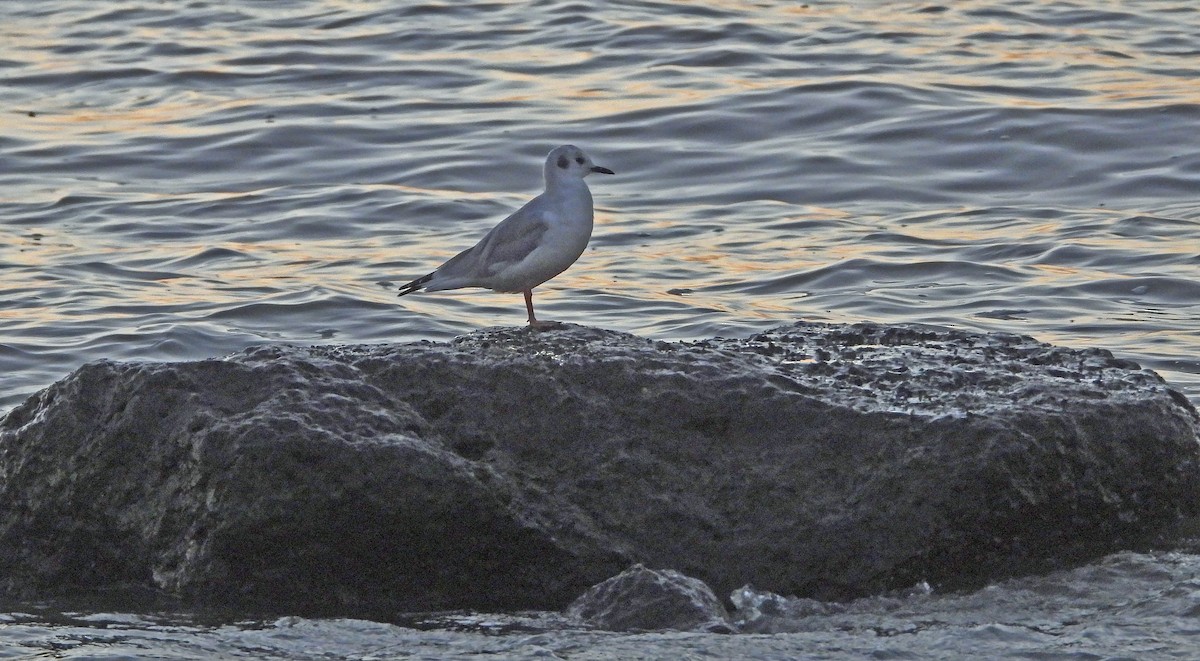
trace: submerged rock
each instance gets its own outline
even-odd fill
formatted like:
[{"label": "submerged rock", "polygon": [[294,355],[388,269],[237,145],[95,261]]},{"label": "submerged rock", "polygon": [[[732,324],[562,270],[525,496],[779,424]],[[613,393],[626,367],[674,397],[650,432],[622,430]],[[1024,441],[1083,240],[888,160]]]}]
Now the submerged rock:
[{"label": "submerged rock", "polygon": [[719,633],[733,633],[735,630],[724,607],[709,587],[701,581],[672,570],[653,570],[638,564],[617,575],[594,586],[574,601],[566,610],[566,614],[595,628],[622,632],[668,630]]},{"label": "submerged rock", "polygon": [[90,363],[0,419],[0,588],[22,597],[156,590],[190,603],[365,616],[398,610],[562,608],[585,589],[635,563],[674,568],[704,581],[722,595],[747,582],[775,593],[827,599],[859,596],[927,581],[938,589],[971,587],[999,577],[1076,564],[1109,552],[1149,544],[1197,507],[1200,468],[1195,409],[1154,374],[1102,351],[1057,348],[1023,337],[916,327],[796,324],[744,339],[671,344],[581,326],[544,334],[522,329],[481,330],[450,343],[340,347],[265,346],[221,359],[182,363]]}]

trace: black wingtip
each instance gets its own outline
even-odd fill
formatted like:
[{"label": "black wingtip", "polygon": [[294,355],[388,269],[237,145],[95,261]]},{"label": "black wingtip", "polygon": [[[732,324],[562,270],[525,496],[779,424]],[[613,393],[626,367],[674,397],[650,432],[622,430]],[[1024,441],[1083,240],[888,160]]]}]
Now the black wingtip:
[{"label": "black wingtip", "polygon": [[398,296],[403,296],[412,293],[421,289],[431,280],[434,274],[430,273],[404,285],[400,288]]}]

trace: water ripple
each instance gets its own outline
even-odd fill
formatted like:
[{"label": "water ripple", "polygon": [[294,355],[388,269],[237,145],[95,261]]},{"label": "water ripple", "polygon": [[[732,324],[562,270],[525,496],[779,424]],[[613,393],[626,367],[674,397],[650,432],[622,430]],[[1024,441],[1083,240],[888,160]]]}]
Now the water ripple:
[{"label": "water ripple", "polygon": [[593,183],[598,216],[592,246],[573,269],[537,291],[546,315],[665,338],[744,334],[796,319],[914,321],[1025,333],[1068,345],[1102,345],[1159,370],[1193,399],[1200,399],[1200,290],[1200,233],[1197,64],[1200,12],[1178,0],[1156,0],[1101,7],[1075,2],[1017,4],[972,0],[951,5],[597,3],[408,3],[388,7],[307,0],[283,5],[116,5],[48,0],[0,9],[0,82],[5,88],[0,167],[0,362],[2,407],[94,357],[180,359],[220,354],[259,342],[346,342],[444,339],[477,327],[523,321],[521,297],[473,291],[395,298],[394,287],[462,249],[540,187],[540,160],[555,143],[576,142],[619,175]]}]

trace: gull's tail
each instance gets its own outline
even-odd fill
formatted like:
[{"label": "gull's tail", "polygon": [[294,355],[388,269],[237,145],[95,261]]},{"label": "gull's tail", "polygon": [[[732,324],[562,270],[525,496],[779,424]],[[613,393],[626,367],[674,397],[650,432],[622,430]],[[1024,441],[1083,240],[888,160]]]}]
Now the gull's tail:
[{"label": "gull's tail", "polygon": [[398,296],[402,296],[421,290],[433,277],[434,273],[431,273],[414,280],[400,287]]}]

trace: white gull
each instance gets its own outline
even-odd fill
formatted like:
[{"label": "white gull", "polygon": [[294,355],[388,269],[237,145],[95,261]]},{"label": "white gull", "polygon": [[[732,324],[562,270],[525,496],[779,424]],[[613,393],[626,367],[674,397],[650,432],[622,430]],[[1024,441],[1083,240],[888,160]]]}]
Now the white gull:
[{"label": "white gull", "polygon": [[430,292],[469,287],[480,287],[499,292],[524,294],[530,326],[539,329],[554,327],[554,322],[541,322],[535,318],[532,300],[532,289],[562,273],[581,256],[590,238],[593,225],[593,199],[583,177],[593,172],[613,174],[608,168],[596,166],[582,150],[572,145],[563,145],[552,150],[547,157],[544,168],[545,190],[498,224],[474,246],[456,255],[432,272],[401,287],[400,297],[422,289]]}]

